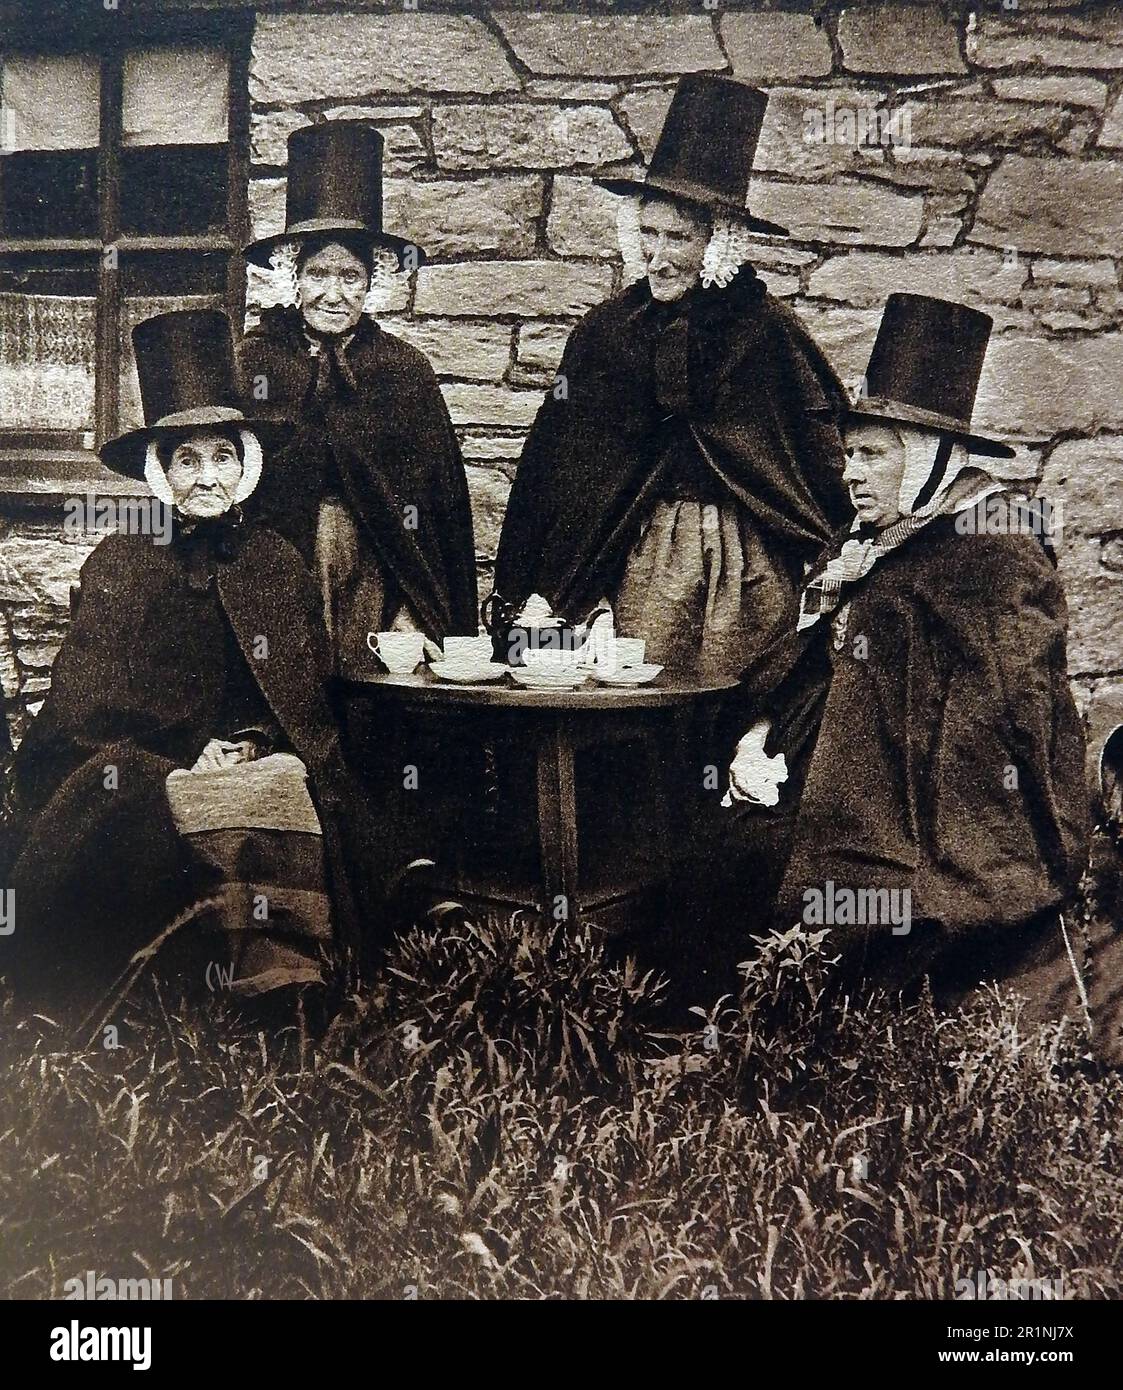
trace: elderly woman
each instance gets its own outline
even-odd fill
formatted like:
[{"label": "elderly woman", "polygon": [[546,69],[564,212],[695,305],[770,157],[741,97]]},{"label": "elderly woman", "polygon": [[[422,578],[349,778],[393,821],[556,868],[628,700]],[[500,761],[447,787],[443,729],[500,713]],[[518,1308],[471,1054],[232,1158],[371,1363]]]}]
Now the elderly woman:
[{"label": "elderly woman", "polygon": [[[979,461],[1014,452],[971,431],[971,414],[991,326],[990,317],[962,305],[906,294],[890,295],[867,371],[868,392],[851,407],[845,477],[857,516],[826,554],[803,591],[799,619],[745,678],[742,728],[756,715],[732,762],[725,826],[696,875],[721,874],[727,892],[708,879],[706,895],[731,922],[743,953],[750,933],[767,928],[773,901],[776,924],[829,928],[848,980],[906,989],[928,975],[939,998],[954,999],[983,979],[1010,979],[1043,1014],[1083,1011],[1084,980],[1073,977],[1080,945],[1061,916],[1087,860],[1084,739],[1067,678],[1065,598],[1034,516]],[[739,856],[738,883],[721,870]]]},{"label": "elderly woman", "polygon": [[744,204],[767,97],[731,78],[695,74],[681,79],[644,181],[604,180],[622,198],[620,228],[626,271],[641,278],[618,296],[592,310],[571,334],[557,376],[528,437],[506,512],[496,567],[497,608],[513,617],[531,594],[541,595],[564,617],[577,621],[607,597],[620,635],[646,638],[648,658],[674,670],[720,676],[737,675],[792,615],[804,569],[845,516],[841,445],[836,420],[845,398],[833,371],[791,312],[771,298],[747,261],[753,232],[784,234],[784,229],[750,215]]},{"label": "elderly woman", "polygon": [[209,951],[219,970],[208,978],[247,994],[318,982],[324,953],[354,944],[357,928],[350,872],[376,872],[325,692],[328,656],[315,587],[296,551],[281,537],[243,521],[242,509],[260,481],[267,428],[237,407],[230,323],[216,310],[162,315],[136,327],[134,341],[146,426],[107,443],[101,457],[130,478],[144,478],[172,511],[171,543],[157,544],[149,535],[117,534],[102,541],[83,566],[78,611],[54,666],[51,691],[16,755],[16,800],[24,821],[22,848],[9,879],[19,905],[14,957],[25,988],[45,997],[92,997],[180,913],[225,932],[232,959]]},{"label": "elderly woman", "polygon": [[337,668],[345,674],[369,674],[374,667],[366,635],[377,630],[420,630],[434,639],[450,633],[476,633],[478,622],[472,519],[460,450],[432,368],[423,354],[380,328],[364,307],[371,291],[421,261],[420,249],[382,230],[381,134],[362,122],[334,121],[297,130],[289,139],[286,231],[247,246],[247,260],[272,269],[278,301],[246,337],[240,359],[246,393],[291,418],[298,426],[290,444],[279,453],[253,504],[252,514],[291,540],[317,571]]}]

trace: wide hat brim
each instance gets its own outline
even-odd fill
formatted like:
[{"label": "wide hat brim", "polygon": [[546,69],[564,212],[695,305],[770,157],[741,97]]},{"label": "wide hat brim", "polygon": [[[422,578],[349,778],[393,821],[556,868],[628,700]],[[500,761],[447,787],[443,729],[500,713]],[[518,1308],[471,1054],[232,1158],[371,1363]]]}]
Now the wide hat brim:
[{"label": "wide hat brim", "polygon": [[406,238],[382,231],[372,231],[369,226],[356,220],[327,218],[310,220],[294,223],[281,233],[254,240],[245,246],[244,253],[247,261],[266,269],[270,268],[272,253],[287,242],[298,241],[304,237],[335,233],[346,234],[347,238],[363,240],[373,247],[391,250],[397,255],[400,265],[404,264],[407,252],[411,252],[415,269],[426,263],[427,256],[423,248]]},{"label": "wide hat brim", "polygon": [[972,453],[988,457],[1013,459],[1017,452],[1009,446],[974,433],[970,428],[970,423],[949,415],[931,411],[892,399],[869,397],[852,402],[847,408],[847,416],[915,425],[952,436]]},{"label": "wide hat brim", "polygon": [[252,431],[257,437],[266,456],[289,439],[293,428],[290,422],[281,418],[258,415],[248,416],[233,408],[216,406],[191,410],[149,426],[133,429],[105,442],[98,451],[101,461],[113,471],[137,481],[143,481],[147,448],[152,441],[177,435],[193,429],[211,426]]},{"label": "wide hat brim", "polygon": [[641,179],[624,177],[595,179],[595,183],[613,193],[623,196],[663,196],[709,212],[736,217],[751,231],[769,235],[790,236],[789,230],[783,226],[755,216],[748,209],[702,184],[657,174]]}]

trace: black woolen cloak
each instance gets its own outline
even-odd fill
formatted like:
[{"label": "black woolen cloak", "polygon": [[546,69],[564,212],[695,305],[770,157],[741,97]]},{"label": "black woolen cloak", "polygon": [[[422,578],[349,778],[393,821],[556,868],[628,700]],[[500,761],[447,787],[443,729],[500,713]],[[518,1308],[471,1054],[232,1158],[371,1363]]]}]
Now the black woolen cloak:
[{"label": "black woolen cloak", "polygon": [[198,868],[172,819],[163,785],[170,770],[191,765],[209,739],[232,734],[221,723],[231,685],[256,687],[290,749],[304,761],[321,823],[337,941],[348,950],[356,947],[359,925],[396,860],[390,826],[374,831],[343,757],[325,686],[329,658],[316,587],[294,548],[270,531],[243,525],[157,546],[143,536],[109,536],[88,558],[81,572],[81,604],[53,667],[52,688],[16,754],[16,800],[23,827],[22,846],[10,875],[19,914],[9,956],[19,984],[46,997],[90,997],[113,980],[134,952],[215,885],[199,881]]},{"label": "black woolen cloak", "polygon": [[317,360],[310,354],[299,311],[293,307],[269,309],[241,345],[239,363],[247,396],[290,419],[297,427],[291,441],[274,456],[246,512],[290,540],[310,564],[313,556],[318,506],[326,488],[338,486],[378,557],[430,636],[476,632],[479,621],[471,506],[460,449],[432,367],[422,353],[383,330],[364,314],[344,354],[354,385],[338,378],[325,400],[316,396]]},{"label": "black woolen cloak", "polygon": [[654,302],[645,279],[588,313],[572,332],[559,367],[560,388],[548,391],[527,439],[506,512],[496,564],[495,590],[516,605],[539,591],[565,616],[577,620],[615,586],[643,522],[665,484],[662,474],[673,433],[721,480],[761,526],[772,561],[797,586],[806,560],[812,559],[850,512],[840,478],[844,457],[837,423],[846,394],[826,359],[791,311],[771,297],[750,267],[744,265],[726,290],[694,288],[675,305]]},{"label": "black woolen cloak", "polygon": [[[1032,536],[959,535],[950,516],[935,519],[878,564],[854,589],[843,639],[836,645],[828,618],[782,641],[745,676],[744,708],[773,716],[768,752],[785,751],[797,775],[780,793],[792,816],[790,856],[776,902],[781,921],[800,920],[808,888],[908,888],[913,919],[939,922],[953,933],[976,927],[1014,927],[1062,904],[1071,896],[1087,861],[1088,835],[1083,732],[1070,689],[1066,661],[1067,607],[1050,555]],[[748,833],[762,820],[744,807],[738,809]]]}]

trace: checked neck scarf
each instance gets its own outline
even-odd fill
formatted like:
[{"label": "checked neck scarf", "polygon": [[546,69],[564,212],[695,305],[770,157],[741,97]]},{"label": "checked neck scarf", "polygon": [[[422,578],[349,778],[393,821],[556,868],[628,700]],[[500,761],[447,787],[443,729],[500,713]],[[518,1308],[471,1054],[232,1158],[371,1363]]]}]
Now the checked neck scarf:
[{"label": "checked neck scarf", "polygon": [[967,476],[958,478],[939,496],[917,513],[904,516],[884,530],[878,531],[855,523],[852,534],[828,560],[822,570],[808,581],[801,594],[796,630],[800,631],[815,624],[824,614],[833,614],[845,596],[848,602],[853,588],[880,562],[939,516],[971,509],[988,496],[1006,489],[1002,483],[990,480],[980,487],[978,474],[973,471]]}]

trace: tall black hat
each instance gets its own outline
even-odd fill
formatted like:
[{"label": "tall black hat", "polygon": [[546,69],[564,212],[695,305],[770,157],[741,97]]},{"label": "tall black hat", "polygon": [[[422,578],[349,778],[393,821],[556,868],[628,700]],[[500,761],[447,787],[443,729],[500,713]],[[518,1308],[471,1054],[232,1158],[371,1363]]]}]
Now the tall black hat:
[{"label": "tall black hat", "polygon": [[971,432],[971,422],[978,385],[993,322],[988,314],[955,302],[906,293],[893,293],[888,297],[866,373],[863,394],[851,405],[849,414],[916,425],[950,435],[974,453],[997,458],[1014,458],[1014,449]]},{"label": "tall black hat", "polygon": [[621,177],[598,179],[597,183],[613,192],[626,195],[660,194],[713,212],[736,215],[750,230],[777,235],[789,235],[786,228],[751,215],[746,204],[753,163],[768,101],[768,95],[733,77],[709,74],[689,74],[679,80],[658,141],[643,179]]},{"label": "tall black hat", "polygon": [[274,416],[246,415],[238,390],[231,325],[226,314],[218,310],[173,311],[145,320],[134,328],[132,337],[145,424],[104,443],[99,454],[105,465],[132,478],[143,479],[147,446],[152,440],[198,426],[222,426],[251,429],[265,442],[275,442],[287,427]]},{"label": "tall black hat", "polygon": [[336,232],[393,250],[402,260],[408,247],[412,248],[415,268],[425,260],[424,252],[411,241],[383,231],[382,167],[383,137],[373,126],[361,121],[339,120],[297,129],[288,136],[288,174],[286,194],[286,224],[284,233],[252,241],[244,250],[248,260],[268,268],[271,254],[279,244],[302,236]]}]

